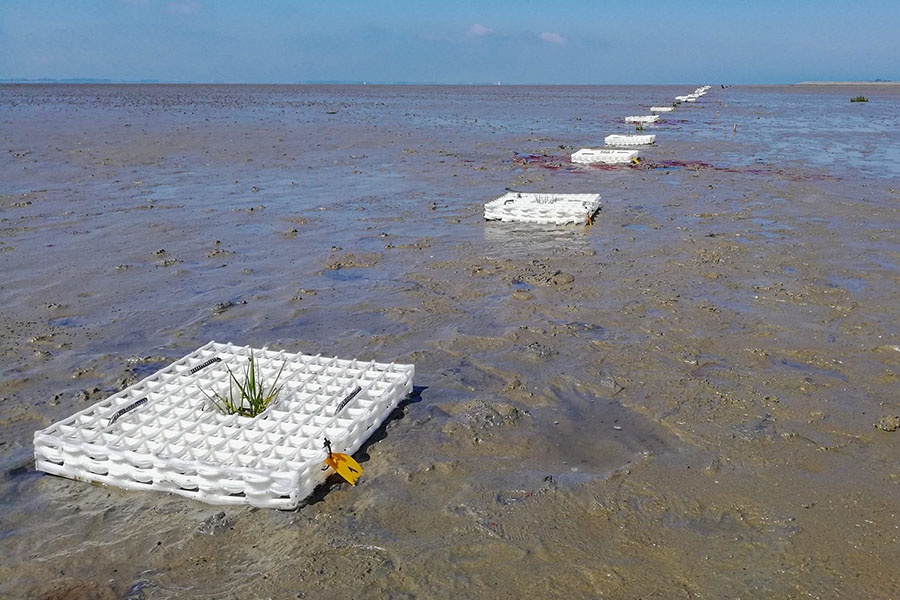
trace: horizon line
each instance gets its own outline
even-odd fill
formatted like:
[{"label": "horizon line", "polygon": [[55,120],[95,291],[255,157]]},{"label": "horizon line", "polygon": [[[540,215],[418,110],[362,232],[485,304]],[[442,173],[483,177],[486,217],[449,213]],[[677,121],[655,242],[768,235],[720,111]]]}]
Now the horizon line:
[{"label": "horizon line", "polygon": [[[0,84],[79,85],[224,85],[265,86],[315,85],[380,86],[471,86],[475,87],[520,86],[574,87],[579,86],[666,86],[695,85],[697,82],[663,83],[650,82],[642,83],[537,83],[469,82],[407,81],[326,80],[310,80],[291,82],[251,82],[229,81],[199,81],[195,80],[185,81],[150,79],[127,80],[83,77],[71,78],[14,78],[0,78]],[[738,85],[859,85],[900,84],[898,81],[875,79],[866,81],[839,80],[829,81],[821,80],[811,81],[710,84],[727,86]]]}]

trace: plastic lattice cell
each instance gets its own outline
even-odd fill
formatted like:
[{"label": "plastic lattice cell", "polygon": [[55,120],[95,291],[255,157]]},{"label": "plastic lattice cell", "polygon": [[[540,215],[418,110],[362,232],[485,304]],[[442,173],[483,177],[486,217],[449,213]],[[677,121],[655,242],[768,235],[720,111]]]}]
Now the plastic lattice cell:
[{"label": "plastic lattice cell", "polygon": [[552,224],[586,224],[600,207],[600,194],[551,194],[516,192],[510,192],[484,205],[484,219],[489,220],[498,220],[506,222],[514,222]]},{"label": "plastic lattice cell", "polygon": [[[213,504],[240,504],[287,509],[295,507],[326,478],[324,439],[329,439],[335,452],[353,454],[412,390],[414,366],[313,356],[211,342],[155,374],[70,417],[34,434],[36,468],[47,473],[134,490],[155,490],[171,492]],[[222,414],[203,393],[229,394],[229,368],[240,381],[251,354],[264,382],[273,382],[278,375],[279,394],[264,412],[254,418]]]},{"label": "plastic lattice cell", "polygon": [[651,112],[658,113],[665,113],[674,111],[674,107],[670,106],[652,106],[650,109]]}]

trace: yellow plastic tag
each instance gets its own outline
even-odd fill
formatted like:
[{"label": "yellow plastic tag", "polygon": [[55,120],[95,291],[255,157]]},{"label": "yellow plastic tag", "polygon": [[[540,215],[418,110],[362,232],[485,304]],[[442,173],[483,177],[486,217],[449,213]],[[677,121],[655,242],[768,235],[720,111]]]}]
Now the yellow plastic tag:
[{"label": "yellow plastic tag", "polygon": [[635,165],[640,165],[638,159],[633,157],[631,160]]},{"label": "yellow plastic tag", "polygon": [[362,472],[362,468],[351,456],[340,453],[332,453],[325,458],[325,463],[333,469],[351,485],[355,485]]}]

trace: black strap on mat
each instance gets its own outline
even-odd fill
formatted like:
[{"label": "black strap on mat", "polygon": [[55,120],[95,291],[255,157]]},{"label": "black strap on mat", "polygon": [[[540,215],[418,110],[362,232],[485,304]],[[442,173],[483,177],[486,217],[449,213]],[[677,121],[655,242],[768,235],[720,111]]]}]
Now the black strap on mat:
[{"label": "black strap on mat", "polygon": [[217,362],[221,362],[221,358],[217,357],[214,357],[197,366],[190,369],[189,373],[194,374],[207,367]]},{"label": "black strap on mat", "polygon": [[110,420],[109,425],[113,424],[123,415],[143,404],[149,400],[145,397],[144,397],[125,407],[116,412]]},{"label": "black strap on mat", "polygon": [[362,391],[362,387],[356,387],[347,397],[342,400],[334,414],[336,415],[358,394]]}]

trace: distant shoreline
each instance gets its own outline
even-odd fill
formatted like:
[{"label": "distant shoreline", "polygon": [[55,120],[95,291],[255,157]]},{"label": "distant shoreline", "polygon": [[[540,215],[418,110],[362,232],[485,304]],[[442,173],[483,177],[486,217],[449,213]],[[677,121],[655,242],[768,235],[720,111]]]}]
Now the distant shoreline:
[{"label": "distant shoreline", "polygon": [[900,85],[900,81],[889,81],[867,82],[830,82],[808,81],[803,81],[793,85],[824,86],[893,86]]},{"label": "distant shoreline", "polygon": [[[476,82],[447,83],[431,82],[374,82],[352,81],[314,81],[273,83],[219,82],[184,82],[149,80],[124,81],[97,79],[24,79],[8,78],[0,80],[0,85],[77,85],[140,86],[144,85],[159,86],[331,86],[411,86],[478,87],[490,86],[495,87],[500,84],[487,82],[480,83]],[[900,86],[900,81],[805,81],[794,83],[735,83],[723,87],[741,86],[746,87],[769,86]],[[648,86],[671,87],[686,86],[695,84],[669,84],[643,83],[637,84],[607,83],[579,83],[557,84],[535,83],[511,83],[502,85],[506,87],[643,87]]]}]

